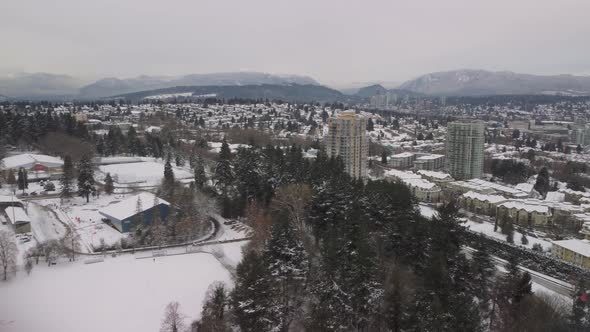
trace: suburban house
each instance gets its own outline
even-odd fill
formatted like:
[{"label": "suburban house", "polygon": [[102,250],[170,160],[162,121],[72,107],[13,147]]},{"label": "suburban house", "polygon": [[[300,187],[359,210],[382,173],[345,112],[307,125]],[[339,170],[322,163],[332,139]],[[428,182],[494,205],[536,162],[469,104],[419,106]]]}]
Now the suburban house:
[{"label": "suburban house", "polygon": [[63,173],[63,160],[57,157],[39,154],[19,154],[2,159],[1,164],[1,168],[5,179],[9,170],[13,170],[16,177],[16,174],[21,167],[27,170],[28,181],[36,181],[46,179],[57,179]]},{"label": "suburban house", "polygon": [[154,215],[158,214],[161,220],[166,220],[170,212],[170,203],[148,192],[143,192],[127,198],[119,202],[110,205],[98,211],[104,218],[103,220],[109,222],[117,229],[121,232],[131,232],[136,226],[136,224],[140,219],[144,225],[150,225],[154,219]]},{"label": "suburban house", "polygon": [[553,241],[551,251],[552,255],[558,258],[571,263],[582,267],[590,270],[590,240],[585,240],[571,239],[569,240]]}]

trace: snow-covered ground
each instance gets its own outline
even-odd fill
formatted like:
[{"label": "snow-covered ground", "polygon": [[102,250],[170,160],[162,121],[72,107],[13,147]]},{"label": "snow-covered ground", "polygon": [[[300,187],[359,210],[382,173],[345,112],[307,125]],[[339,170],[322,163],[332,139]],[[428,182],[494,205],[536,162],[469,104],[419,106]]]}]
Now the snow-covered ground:
[{"label": "snow-covered ground", "polygon": [[[115,183],[121,185],[150,186],[154,186],[160,184],[164,174],[164,164],[156,161],[143,161],[145,162],[125,163],[99,166],[99,170],[102,174],[101,179],[108,173],[110,173]],[[173,167],[173,171],[176,179],[181,179],[192,178],[193,174],[189,170],[177,167]]]},{"label": "snow-covered ground", "polygon": [[165,307],[170,301],[178,301],[184,314],[188,316],[186,323],[199,317],[204,296],[210,284],[215,281],[222,281],[231,286],[230,274],[212,255],[203,253],[152,258],[138,259],[133,255],[124,255],[114,258],[107,258],[103,263],[85,264],[81,260],[74,263],[63,263],[50,267],[40,262],[28,277],[21,271],[16,278],[0,284],[0,330],[4,332],[28,332],[35,331],[58,332],[81,331],[91,332],[116,331],[158,331]]},{"label": "snow-covered ground", "polygon": [[107,245],[115,244],[122,238],[126,236],[108,225],[101,221],[102,216],[98,213],[100,209],[109,205],[114,204],[127,197],[121,194],[108,195],[104,194],[97,198],[91,198],[89,203],[86,203],[85,199],[80,197],[74,197],[60,205],[60,199],[47,199],[35,201],[38,203],[52,209],[62,221],[66,223],[72,227],[80,237],[81,250],[85,252],[91,252],[92,247],[98,247],[101,243],[102,238]]},{"label": "snow-covered ground", "polygon": [[422,216],[423,216],[429,219],[437,215],[436,209],[434,207],[424,204],[419,204],[419,210]]},{"label": "snow-covered ground", "polygon": [[[494,232],[494,225],[490,223],[486,222],[479,223],[471,220],[467,220],[463,225],[473,231],[485,234],[486,235],[506,242],[506,235],[501,233],[499,227],[497,232]],[[533,245],[537,243],[541,245],[544,251],[549,251],[552,245],[551,242],[530,236],[527,236],[528,242],[527,246],[521,243],[521,234],[515,231],[514,236],[514,244],[516,245],[523,246],[527,248],[532,249]]]}]

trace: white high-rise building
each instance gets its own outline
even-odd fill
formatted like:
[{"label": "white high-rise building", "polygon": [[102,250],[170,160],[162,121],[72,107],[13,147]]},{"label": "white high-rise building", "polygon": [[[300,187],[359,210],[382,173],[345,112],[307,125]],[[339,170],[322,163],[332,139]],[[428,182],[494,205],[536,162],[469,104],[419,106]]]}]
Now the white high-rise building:
[{"label": "white high-rise building", "polygon": [[476,120],[462,120],[448,123],[446,144],[447,168],[452,177],[458,180],[462,180],[475,178],[479,178],[483,175],[484,153],[484,125],[482,121]]},{"label": "white high-rise building", "polygon": [[328,135],[325,139],[326,152],[328,157],[334,157],[338,156],[342,159],[346,171],[354,178],[365,178],[367,175],[367,159],[369,139],[366,133],[367,119],[362,116],[358,115],[353,111],[345,111],[330,119],[328,123],[329,129]]}]

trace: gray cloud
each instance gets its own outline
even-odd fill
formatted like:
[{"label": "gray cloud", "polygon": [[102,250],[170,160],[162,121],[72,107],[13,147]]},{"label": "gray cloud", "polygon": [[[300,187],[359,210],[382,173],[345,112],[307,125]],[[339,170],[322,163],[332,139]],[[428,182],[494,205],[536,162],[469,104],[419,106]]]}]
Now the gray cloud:
[{"label": "gray cloud", "polygon": [[94,0],[4,1],[0,15],[0,72],[17,71],[62,73],[88,78],[111,76],[124,77],[139,75],[169,75],[229,71],[244,69],[276,73],[307,74],[325,83],[382,80],[401,81],[427,72],[464,68],[476,68],[544,74],[571,73],[590,73],[590,25],[586,17],[590,9],[590,0],[497,0],[493,1],[453,0],[377,0],[359,1],[337,0],[168,0]]}]

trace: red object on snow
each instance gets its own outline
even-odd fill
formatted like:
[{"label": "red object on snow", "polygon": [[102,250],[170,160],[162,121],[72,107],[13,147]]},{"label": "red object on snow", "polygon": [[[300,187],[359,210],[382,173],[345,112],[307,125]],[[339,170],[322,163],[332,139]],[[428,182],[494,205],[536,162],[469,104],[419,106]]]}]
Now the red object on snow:
[{"label": "red object on snow", "polygon": [[588,294],[585,292],[581,294],[580,299],[582,302],[586,302],[588,297]]}]

